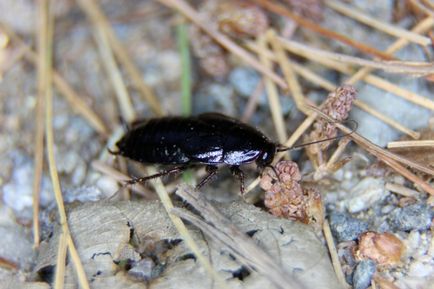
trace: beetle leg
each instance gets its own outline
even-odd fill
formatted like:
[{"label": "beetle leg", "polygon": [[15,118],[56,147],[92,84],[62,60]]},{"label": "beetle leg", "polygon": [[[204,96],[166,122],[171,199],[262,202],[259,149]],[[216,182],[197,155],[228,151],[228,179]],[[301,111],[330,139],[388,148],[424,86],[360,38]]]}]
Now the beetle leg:
[{"label": "beetle leg", "polygon": [[231,166],[231,170],[232,174],[238,178],[240,182],[240,191],[242,196],[243,196],[245,192],[244,179],[244,175],[243,171],[238,167],[240,166]]},{"label": "beetle leg", "polygon": [[210,165],[206,166],[206,172],[208,173],[200,182],[196,187],[195,190],[199,189],[203,186],[208,182],[210,181],[213,176],[217,173],[218,169],[218,167],[216,166],[215,166]]},{"label": "beetle leg", "polygon": [[137,178],[133,178],[129,180],[125,181],[126,185],[133,185],[137,183],[140,183],[145,182],[151,179],[157,178],[163,176],[173,173],[178,173],[183,171],[187,169],[189,167],[185,166],[179,166],[166,170],[162,171],[153,175]]}]

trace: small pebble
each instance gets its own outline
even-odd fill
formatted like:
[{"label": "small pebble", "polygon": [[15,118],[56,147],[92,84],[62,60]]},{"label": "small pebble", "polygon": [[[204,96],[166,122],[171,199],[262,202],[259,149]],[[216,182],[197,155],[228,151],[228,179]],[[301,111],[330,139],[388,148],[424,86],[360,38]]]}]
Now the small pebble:
[{"label": "small pebble", "polygon": [[374,274],[376,270],[376,265],[374,264],[376,263],[371,260],[362,260],[357,266],[353,275],[353,288],[356,289],[364,289],[368,288],[371,284],[371,281]]},{"label": "small pebble", "polygon": [[360,182],[352,189],[350,193],[350,197],[347,201],[347,208],[350,213],[355,213],[360,212],[374,206],[372,205],[381,200],[386,197],[387,193],[385,189],[384,180],[371,177],[367,177]]},{"label": "small pebble", "polygon": [[409,268],[408,275],[412,277],[417,277],[421,278],[426,277],[433,276],[434,272],[434,261],[432,260],[423,260],[417,259],[410,264]]},{"label": "small pebble", "polygon": [[348,241],[352,240],[356,240],[360,234],[368,230],[368,223],[362,220],[357,219],[352,217],[347,214],[343,213],[332,213],[330,216],[330,224],[331,230],[333,234],[336,238],[338,242]]},{"label": "small pebble", "polygon": [[388,219],[389,224],[395,229],[403,231],[420,230],[425,230],[429,228],[431,224],[433,213],[433,209],[429,206],[422,203],[412,205],[402,208],[398,208],[392,211]]}]

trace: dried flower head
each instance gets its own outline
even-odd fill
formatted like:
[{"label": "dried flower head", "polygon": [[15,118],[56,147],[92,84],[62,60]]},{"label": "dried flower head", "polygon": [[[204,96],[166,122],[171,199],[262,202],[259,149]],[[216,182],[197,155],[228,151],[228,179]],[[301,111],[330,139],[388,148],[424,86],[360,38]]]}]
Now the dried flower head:
[{"label": "dried flower head", "polygon": [[[329,94],[321,110],[326,114],[337,121],[342,121],[347,119],[357,92],[353,86],[347,85],[339,87],[334,91]],[[337,130],[334,125],[322,119],[318,119],[313,126],[313,130],[308,137],[308,141],[312,141],[336,137],[337,135]],[[318,154],[319,151],[323,151],[327,149],[331,143],[331,140],[326,142],[322,142],[317,145],[314,145],[307,147],[308,151],[312,154]]]},{"label": "dried flower head", "polygon": [[301,179],[301,175],[297,164],[291,161],[281,161],[275,165],[275,170],[267,168],[262,177],[260,185],[266,192],[264,201],[265,205],[273,215],[286,218],[300,221],[304,223],[314,223],[321,226],[323,221],[323,208],[320,194],[315,190],[311,188],[303,189],[300,184]]},{"label": "dried flower head", "polygon": [[361,260],[366,259],[370,259],[374,261],[380,266],[392,266],[397,265],[400,261],[405,249],[403,242],[393,234],[387,232],[385,233],[365,232],[360,236],[359,241],[359,245],[355,251],[355,255],[356,259]]}]

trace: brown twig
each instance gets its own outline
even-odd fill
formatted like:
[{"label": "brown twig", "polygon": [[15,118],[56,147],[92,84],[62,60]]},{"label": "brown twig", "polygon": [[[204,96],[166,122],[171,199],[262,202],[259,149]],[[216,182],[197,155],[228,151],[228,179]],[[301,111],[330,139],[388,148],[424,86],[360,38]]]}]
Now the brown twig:
[{"label": "brown twig", "polygon": [[327,29],[311,21],[301,17],[291,12],[284,6],[268,0],[249,0],[256,3],[268,10],[274,13],[291,18],[294,21],[301,26],[308,29],[318,33],[324,36],[338,41],[344,43],[361,51],[367,54],[379,57],[385,60],[392,60],[392,57],[374,48],[349,38],[343,35],[333,31]]}]

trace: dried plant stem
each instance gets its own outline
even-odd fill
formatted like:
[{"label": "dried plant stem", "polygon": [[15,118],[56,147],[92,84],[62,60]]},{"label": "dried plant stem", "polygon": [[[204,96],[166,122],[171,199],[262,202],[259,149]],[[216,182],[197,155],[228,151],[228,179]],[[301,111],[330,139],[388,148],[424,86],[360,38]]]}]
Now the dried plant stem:
[{"label": "dried plant stem", "polygon": [[346,44],[367,54],[379,57],[386,60],[391,60],[392,57],[374,48],[354,40],[344,35],[338,33],[334,31],[329,30],[313,22],[295,14],[291,12],[284,6],[275,2],[267,0],[249,0],[256,3],[268,10],[274,13],[291,18],[295,22],[301,26],[307,29],[311,30],[320,34],[328,38],[333,39]]},{"label": "dried plant stem", "polygon": [[95,0],[80,0],[78,3],[92,21],[95,27],[100,30],[105,36],[111,48],[118,59],[124,66],[126,70],[131,77],[133,83],[137,89],[147,102],[152,110],[157,116],[161,116],[164,114],[162,109],[158,100],[152,91],[144,82],[142,78],[142,75],[128,55],[125,49],[117,38],[104,14],[102,13]]},{"label": "dried plant stem", "polygon": [[[269,105],[273,121],[277,134],[279,142],[284,142],[287,138],[286,130],[282,112],[278,93],[277,88],[272,80],[267,77],[265,77],[264,81],[267,94],[269,102]],[[272,64],[269,59],[261,53],[259,54],[260,60],[264,67],[268,69],[272,70]],[[261,49],[261,51],[267,50],[267,39],[265,35],[263,35],[258,38],[258,45]]]},{"label": "dried plant stem", "polygon": [[392,148],[396,149],[397,148],[402,149],[418,147],[429,147],[434,148],[434,140],[419,140],[415,141],[398,141],[390,142],[387,144],[387,148],[392,149]]},{"label": "dried plant stem", "polygon": [[[363,78],[363,81],[376,87],[391,93],[418,105],[434,111],[434,102],[427,98],[405,89],[398,86],[377,76],[369,74]],[[342,73],[352,75],[352,69],[345,65],[329,59],[312,57],[310,54],[306,53],[302,50],[295,49],[289,44],[282,43],[283,46],[290,52],[321,64],[329,68],[333,69]],[[299,74],[308,79],[316,79],[315,83],[319,84],[323,87],[325,87],[329,90],[332,90],[329,81],[323,82],[325,81],[319,79],[316,75],[312,74],[308,69],[298,64],[294,63],[294,69]],[[252,51],[258,51],[259,47],[251,42],[246,44]],[[275,61],[277,61],[276,57],[269,52],[265,55]],[[348,84],[355,84],[355,78],[346,82]],[[372,71],[370,68],[363,68],[359,71],[366,70]],[[336,86],[332,84],[334,88]],[[358,78],[362,75],[360,74]]]},{"label": "dried plant stem", "polygon": [[334,151],[332,155],[327,162],[326,167],[326,171],[328,172],[332,171],[332,169],[341,156],[345,150],[350,141],[350,139],[345,137],[340,141],[338,146],[336,150]]},{"label": "dried plant stem", "polygon": [[345,278],[339,259],[333,239],[328,220],[326,219],[325,218],[323,225],[323,232],[329,251],[333,266],[338,280],[342,285],[345,288],[349,288],[349,285],[346,283]]},{"label": "dried plant stem", "polygon": [[285,81],[273,71],[263,66],[255,57],[245,50],[238,45],[229,38],[224,35],[212,27],[207,24],[208,20],[204,18],[185,1],[183,0],[159,0],[159,2],[173,9],[176,9],[190,21],[199,27],[217,42],[229,51],[240,58],[248,64],[272,80],[282,88],[285,89],[287,88]]},{"label": "dried plant stem", "polygon": [[402,185],[394,183],[389,183],[389,182],[385,184],[385,189],[403,196],[408,197],[416,197],[420,194],[417,191],[410,189]]},{"label": "dried plant stem", "polygon": [[[425,173],[429,175],[434,175],[434,170],[428,167],[416,162],[414,162],[405,158],[392,153],[379,147],[357,133],[350,130],[350,129],[339,123],[334,123],[340,130],[347,134],[352,132],[349,136],[353,141],[373,155],[409,180],[413,182],[417,185],[423,190],[432,195],[434,195],[434,188],[429,185],[424,181],[400,164],[401,163],[405,165],[413,168]],[[317,108],[312,106],[308,106],[317,113],[323,118],[331,122],[334,121],[330,117],[323,113]]]},{"label": "dried plant stem", "polygon": [[[48,164],[54,192],[62,229],[62,233],[66,239],[68,248],[71,255],[71,259],[78,277],[79,284],[82,288],[86,289],[90,288],[86,278],[82,264],[77,254],[73,254],[76,250],[71,238],[65,210],[63,200],[54,154],[54,138],[52,122],[53,120],[53,93],[51,84],[52,82],[52,53],[53,21],[53,16],[50,7],[51,0],[40,0],[41,10],[41,16],[40,37],[42,38],[39,42],[41,45],[39,52],[40,59],[37,64],[43,66],[38,69],[38,80],[40,83],[40,89],[41,96],[45,97],[45,132],[47,148]],[[64,276],[64,271],[66,260],[64,259],[57,263],[56,273]],[[59,245],[59,252],[64,256],[62,247],[65,245],[61,239]],[[57,283],[55,289],[63,288],[63,282]],[[56,280],[62,280],[62,276],[56,276]]]},{"label": "dried plant stem", "polygon": [[434,73],[434,63],[428,62],[400,61],[396,61],[370,60],[348,55],[332,52],[317,48],[312,47],[296,41],[286,39],[280,36],[279,39],[284,46],[290,46],[299,53],[307,54],[312,58],[327,58],[334,61],[376,69],[380,69],[391,73],[395,73],[419,75],[425,75]]},{"label": "dried plant stem", "polygon": [[62,231],[59,236],[59,241],[57,254],[56,263],[56,267],[54,284],[54,288],[63,288],[64,284],[65,270],[66,256],[68,248],[67,241],[68,237],[66,233]]},{"label": "dried plant stem", "polygon": [[[301,87],[299,83],[296,75],[293,69],[293,64],[286,55],[283,47],[277,39],[276,31],[270,30],[268,34],[268,41],[271,43],[276,59],[280,66],[282,70],[289,87],[289,89],[293,97],[298,109],[302,111],[305,109],[304,102],[304,98]],[[304,112],[307,114],[307,111]]]},{"label": "dried plant stem", "polygon": [[120,112],[123,118],[129,123],[135,120],[136,116],[130,97],[118,66],[115,60],[110,46],[104,31],[100,26],[96,25],[95,28],[95,33],[96,41],[99,51],[101,55],[102,64],[108,74],[114,88],[118,103],[120,108]]},{"label": "dried plant stem", "polygon": [[[80,97],[71,87],[60,75],[60,74],[53,70],[53,75],[52,80],[61,94],[70,103],[71,107],[84,117],[93,128],[103,136],[107,136],[108,130],[104,123],[98,115],[87,106],[87,105]],[[0,29],[2,30],[15,42],[25,51],[25,57],[27,60],[37,66],[37,54],[17,35],[8,27],[4,23],[0,23]]]},{"label": "dried plant stem", "polygon": [[[37,69],[38,71],[38,94],[37,98],[35,119],[36,129],[34,143],[34,173],[32,190],[33,202],[32,204],[33,208],[33,228],[34,245],[35,249],[39,246],[40,240],[39,211],[41,182],[43,170],[44,148],[44,123],[45,101],[45,93],[47,84],[46,75],[46,67],[47,57],[46,53],[47,49],[47,17],[48,2],[40,0],[38,3],[38,22],[39,20],[38,27],[39,35],[37,35],[38,47]],[[25,51],[22,48],[20,50]]]},{"label": "dried plant stem", "polygon": [[354,7],[334,0],[328,0],[324,2],[327,6],[340,13],[344,15],[352,18],[375,29],[389,34],[398,38],[405,39],[423,46],[427,46],[431,44],[430,38],[423,36],[419,35],[416,33],[403,29],[399,27],[376,19],[360,11]]},{"label": "dried plant stem", "polygon": [[[434,24],[434,18],[431,17],[427,17],[416,25],[411,31],[411,32],[420,34],[424,33],[430,29]],[[409,44],[408,39],[400,38],[388,47],[384,52],[391,55]],[[360,80],[364,78],[375,69],[368,67],[364,67],[356,73],[349,79],[346,82],[350,84],[353,84]]]},{"label": "dried plant stem", "polygon": [[394,120],[388,117],[381,112],[378,111],[374,109],[366,103],[360,100],[361,99],[356,99],[355,101],[354,99],[354,104],[359,108],[365,111],[375,117],[379,119],[390,126],[403,133],[408,135],[414,139],[419,139],[420,135],[421,134],[408,128]]},{"label": "dried plant stem", "polygon": [[[194,254],[197,259],[202,265],[214,280],[218,283],[219,287],[224,288],[229,288],[225,281],[223,280],[221,276],[217,273],[209,262],[201,252],[198,246],[188,231],[188,230],[182,220],[171,212],[174,208],[173,204],[160,178],[158,178],[151,182],[161,201],[169,217],[183,239],[185,243],[190,249]],[[155,174],[158,172],[152,167],[148,168],[148,174]]]}]

